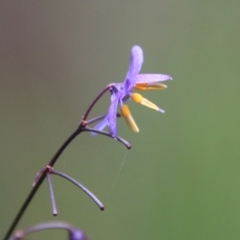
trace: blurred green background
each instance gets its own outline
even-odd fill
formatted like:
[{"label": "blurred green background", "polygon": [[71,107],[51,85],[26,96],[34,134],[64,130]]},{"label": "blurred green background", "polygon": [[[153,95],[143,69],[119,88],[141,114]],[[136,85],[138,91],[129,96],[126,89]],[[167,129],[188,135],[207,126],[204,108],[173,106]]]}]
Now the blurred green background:
[{"label": "blurred green background", "polygon": [[[1,136],[0,153],[1,157],[0,178],[0,234],[4,234],[30,189],[34,174],[45,165],[62,143],[76,127],[88,105],[102,88],[110,82],[121,82],[124,78],[128,67],[129,51],[135,43],[144,49],[145,61],[141,72],[172,74],[174,80],[168,83],[168,89],[161,92],[144,92],[144,96],[166,110],[166,114],[160,114],[138,105],[129,103],[133,115],[140,129],[140,134],[133,134],[127,127],[123,119],[118,120],[118,133],[132,144],[132,149],[128,152],[125,163],[114,187],[112,187],[127,149],[117,142],[102,136],[92,137],[87,133],[80,135],[67,149],[54,167],[72,176],[93,191],[105,204],[106,210],[101,213],[88,197],[74,186],[58,177],[52,176],[59,215],[52,218],[46,181],[42,186],[17,228],[25,228],[36,223],[51,220],[64,220],[84,230],[90,239],[100,240],[137,239],[161,239],[165,240],[196,239],[240,239],[240,168],[239,129],[240,115],[239,111],[240,67],[240,2],[216,0],[208,1],[187,0],[173,1],[56,1],[0,1],[0,72]],[[67,239],[64,231],[49,231],[32,235],[28,239]],[[105,113],[110,101],[107,93],[93,111],[92,116]]]}]

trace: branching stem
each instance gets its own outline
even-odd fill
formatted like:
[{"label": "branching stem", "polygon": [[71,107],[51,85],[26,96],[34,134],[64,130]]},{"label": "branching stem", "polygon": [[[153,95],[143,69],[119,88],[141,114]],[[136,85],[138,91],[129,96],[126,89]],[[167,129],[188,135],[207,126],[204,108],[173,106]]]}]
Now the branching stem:
[{"label": "branching stem", "polygon": [[[41,185],[45,178],[47,173],[46,174],[45,170],[39,178],[35,185],[31,190],[29,194],[22,205],[9,228],[3,240],[8,240],[25,211],[29,205],[35,194]],[[79,126],[68,138],[62,145],[55,154],[48,164],[50,167],[54,167],[53,166],[59,157],[66,147],[70,144],[73,139],[81,133],[83,129]]]}]

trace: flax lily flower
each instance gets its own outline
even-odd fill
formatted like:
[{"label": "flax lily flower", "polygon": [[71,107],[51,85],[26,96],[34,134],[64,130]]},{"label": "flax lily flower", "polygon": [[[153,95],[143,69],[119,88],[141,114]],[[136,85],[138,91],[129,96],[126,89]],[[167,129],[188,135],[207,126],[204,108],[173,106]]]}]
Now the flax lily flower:
[{"label": "flax lily flower", "polygon": [[157,105],[144,98],[138,93],[133,93],[132,90],[134,88],[138,90],[157,90],[166,89],[167,85],[160,83],[167,80],[172,80],[171,76],[163,74],[139,74],[143,61],[143,52],[140,46],[133,46],[131,50],[130,57],[129,68],[126,76],[124,82],[111,84],[110,93],[111,91],[111,103],[107,113],[103,120],[96,125],[93,129],[99,130],[103,130],[107,126],[109,127],[109,131],[112,137],[115,138],[117,134],[116,120],[117,110],[119,105],[121,114],[125,119],[127,124],[133,132],[139,132],[139,129],[133,118],[127,105],[126,106],[126,101],[130,99],[135,102],[143,105],[153,109],[159,112],[164,112],[164,110],[160,109]]}]

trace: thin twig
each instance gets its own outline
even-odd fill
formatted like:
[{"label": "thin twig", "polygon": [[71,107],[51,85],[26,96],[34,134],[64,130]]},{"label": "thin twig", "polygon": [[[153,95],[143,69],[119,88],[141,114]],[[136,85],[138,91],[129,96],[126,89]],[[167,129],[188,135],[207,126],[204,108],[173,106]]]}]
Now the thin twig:
[{"label": "thin twig", "polygon": [[98,198],[91,192],[85,187],[74,179],[67,175],[61,172],[57,171],[53,169],[49,169],[49,173],[52,174],[54,174],[64,178],[65,179],[71,182],[81,189],[83,191],[97,204],[100,209],[100,210],[104,210],[104,206]]},{"label": "thin twig", "polygon": [[[108,132],[102,131],[97,130],[92,128],[86,127],[81,130],[83,131],[94,132],[102,135],[107,136],[114,139]],[[124,139],[118,136],[116,138],[117,142],[118,141],[124,145],[126,145],[124,146],[128,149],[131,149],[131,147],[130,143],[129,143]]]},{"label": "thin twig", "polygon": [[86,121],[86,125],[89,125],[101,120],[107,115],[105,114],[106,115],[101,115],[99,116]]},{"label": "thin twig", "polygon": [[[99,116],[86,121],[86,126],[92,124],[101,120],[105,117],[106,117],[106,114],[102,115]],[[120,115],[122,114],[118,113],[117,112],[116,117],[120,118],[122,116]]]},{"label": "thin twig", "polygon": [[21,239],[27,235],[35,232],[50,229],[63,229],[67,230],[70,235],[72,231],[73,232],[78,230],[78,232],[79,234],[84,237],[84,233],[80,230],[72,226],[67,223],[63,222],[45,222],[47,223],[43,223],[37,224],[27,229],[23,230],[19,230],[8,240],[16,240]]},{"label": "thin twig", "polygon": [[48,184],[50,199],[51,203],[52,211],[53,216],[57,216],[57,211],[55,199],[52,185],[51,181],[51,177],[49,173],[47,173],[46,176]]},{"label": "thin twig", "polygon": [[[18,223],[25,212],[30,203],[35,195],[37,191],[46,177],[47,171],[43,171],[41,175],[39,177],[37,181],[34,186],[29,193],[24,202],[20,208],[14,219],[7,232],[3,239],[4,240],[8,240],[15,228]],[[65,149],[71,142],[72,140],[82,132],[85,131],[95,132],[112,138],[112,137],[109,133],[102,131],[100,131],[82,126],[80,125],[67,139],[57,151],[48,164],[49,167],[53,167],[55,163],[61,154]],[[96,102],[106,91],[112,87],[111,85],[108,85],[99,95],[93,102],[85,114],[85,119]],[[131,145],[125,140],[119,137],[116,137],[117,140],[123,144],[129,149],[131,148]]]}]

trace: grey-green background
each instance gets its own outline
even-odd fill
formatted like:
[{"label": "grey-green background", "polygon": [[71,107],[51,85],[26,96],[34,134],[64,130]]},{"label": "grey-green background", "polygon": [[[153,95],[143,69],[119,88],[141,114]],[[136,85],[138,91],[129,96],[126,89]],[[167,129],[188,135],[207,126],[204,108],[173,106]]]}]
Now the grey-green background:
[{"label": "grey-green background", "polygon": [[[74,186],[58,177],[52,176],[59,215],[52,218],[46,181],[42,186],[17,228],[25,228],[35,223],[52,220],[64,220],[84,230],[90,238],[95,240],[142,239],[184,240],[189,239],[240,239],[240,138],[239,133],[240,45],[240,2],[219,0],[205,1],[192,0],[168,1],[108,1],[0,1],[0,87],[1,135],[0,154],[1,158],[0,173],[0,234],[3,235],[29,191],[34,174],[44,166],[61,144],[76,127],[86,108],[100,90],[109,82],[120,82],[124,79],[128,66],[129,52],[132,45],[137,44],[143,48],[145,56],[142,72],[169,73],[175,79],[168,83],[168,89],[163,91],[143,92],[144,96],[166,110],[166,114],[160,114],[141,106],[130,103],[132,113],[140,129],[140,134],[133,134],[127,127],[123,119],[118,120],[118,133],[132,144],[115,186],[111,189],[120,166],[127,150],[119,143],[103,136],[92,137],[87,133],[80,135],[63,154],[56,165],[56,169],[69,174],[93,191],[105,204],[106,210],[101,212],[88,197]],[[64,231],[51,231],[32,235],[29,239],[66,239]],[[97,105],[91,116],[106,112],[109,102],[108,93]]]}]

